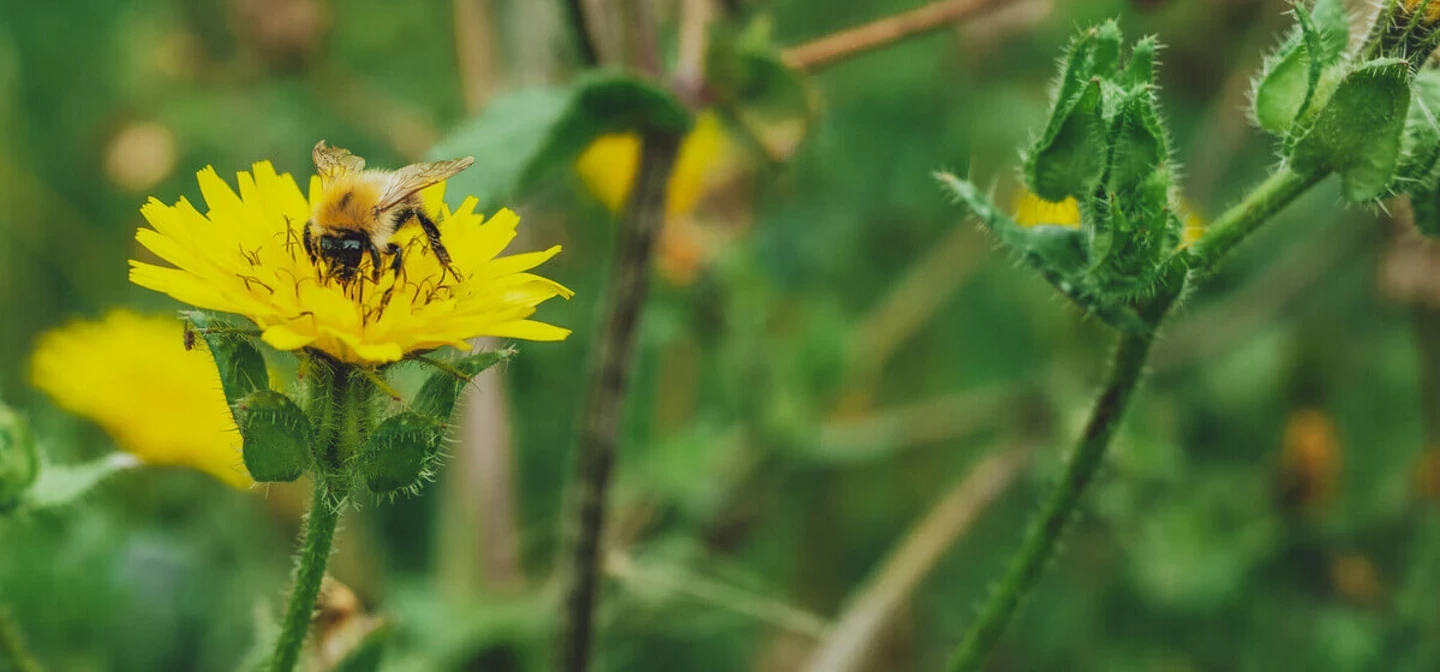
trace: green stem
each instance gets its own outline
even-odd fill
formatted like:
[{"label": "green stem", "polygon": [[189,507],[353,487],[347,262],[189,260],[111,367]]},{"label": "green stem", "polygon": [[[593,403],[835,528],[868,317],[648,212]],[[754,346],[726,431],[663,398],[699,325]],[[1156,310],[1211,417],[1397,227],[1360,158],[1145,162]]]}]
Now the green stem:
[{"label": "green stem", "polygon": [[641,157],[634,188],[630,198],[604,302],[603,322],[596,341],[589,387],[582,416],[566,522],[568,565],[565,569],[565,613],[558,654],[558,669],[564,672],[584,672],[589,668],[595,607],[600,584],[601,545],[610,475],[616,456],[623,409],[639,323],[647,290],[653,248],[664,218],[666,189],[679,148],[679,136],[653,131],[643,137]]},{"label": "green stem", "polygon": [[327,563],[332,550],[334,534],[341,510],[341,503],[333,491],[328,477],[317,476],[300,552],[298,557],[295,581],[274,655],[269,669],[273,672],[290,672],[296,665],[309,629]]},{"label": "green stem", "polygon": [[[1064,474],[1028,530],[1004,577],[981,611],[980,616],[955,651],[947,668],[950,672],[973,672],[983,665],[1023,599],[1039,579],[1078,506],[1081,495],[1097,471],[1134,390],[1140,381],[1154,335],[1179,295],[1180,284],[1174,284],[1175,289],[1138,308],[1152,328],[1143,332],[1122,334],[1108,380]],[[1326,170],[1301,173],[1282,167],[1254,188],[1244,199],[1217,218],[1200,241],[1190,248],[1192,274],[1191,282],[1201,279],[1243,240],[1291,202],[1329,174]]]},{"label": "green stem", "polygon": [[1203,237],[1190,248],[1192,267],[1203,273],[1208,273],[1232,250],[1249,235],[1296,198],[1329,175],[1328,171],[1320,170],[1298,173],[1283,166],[1254,188],[1241,202],[1232,207],[1211,223]]},{"label": "green stem", "polygon": [[38,661],[29,651],[26,646],[18,626],[10,612],[4,608],[0,608],[0,661],[6,661],[15,672],[42,672],[43,668]]},{"label": "green stem", "polygon": [[341,466],[363,443],[372,422],[375,387],[361,372],[349,365],[327,359],[317,359],[317,388],[312,396],[312,417],[317,419],[317,467],[313,476],[314,490],[297,561],[295,580],[276,647],[270,663],[269,672],[290,672],[295,668],[306,639],[333,544],[334,535],[345,501],[344,477],[340,474]]},{"label": "green stem", "polygon": [[576,41],[576,48],[582,65],[588,67],[594,67],[599,65],[600,60],[587,10],[584,5],[582,0],[565,0],[566,14]]},{"label": "green stem", "polygon": [[1037,582],[1075,513],[1082,494],[1099,469],[1111,440],[1124,415],[1129,401],[1143,376],[1143,370],[1153,338],[1152,333],[1126,333],[1121,336],[1108,379],[1092,413],[1080,441],[1059,482],[1028,529],[1020,548],[1012,558],[1005,575],[951,659],[947,669],[951,672],[978,670],[1004,631],[1021,601]]}]

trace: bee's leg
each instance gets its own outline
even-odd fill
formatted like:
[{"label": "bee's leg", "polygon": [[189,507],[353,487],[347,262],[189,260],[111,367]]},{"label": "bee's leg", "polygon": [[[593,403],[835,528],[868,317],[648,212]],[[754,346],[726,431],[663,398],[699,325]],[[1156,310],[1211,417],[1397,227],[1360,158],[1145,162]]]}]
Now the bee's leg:
[{"label": "bee's leg", "polygon": [[379,304],[379,313],[382,314],[388,305],[392,294],[396,286],[400,285],[400,273],[402,269],[403,258],[400,246],[391,241],[387,246],[387,252],[392,255],[390,267],[393,275],[393,280],[391,286],[385,290]]},{"label": "bee's leg", "polygon": [[417,208],[410,211],[420,224],[426,235],[430,246],[443,267],[459,278],[452,265],[451,257],[441,241],[440,233],[435,222],[428,217],[424,212]]},{"label": "bee's leg", "polygon": [[380,253],[373,241],[366,239],[365,243],[372,262],[372,280],[378,284],[380,280],[382,271]]},{"label": "bee's leg", "polygon": [[403,264],[402,248],[397,244],[392,241],[387,246],[386,252],[392,255],[390,267],[398,283]]},{"label": "bee's leg", "polygon": [[302,236],[303,247],[308,257],[313,265],[317,260],[317,256],[312,238],[312,225],[311,221],[307,220],[304,226]]}]

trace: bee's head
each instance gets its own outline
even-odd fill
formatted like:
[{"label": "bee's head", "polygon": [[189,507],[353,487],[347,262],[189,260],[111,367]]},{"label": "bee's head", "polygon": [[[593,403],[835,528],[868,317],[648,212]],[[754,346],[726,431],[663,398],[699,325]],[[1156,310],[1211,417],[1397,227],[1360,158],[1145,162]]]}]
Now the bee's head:
[{"label": "bee's head", "polygon": [[340,280],[342,284],[348,284],[358,274],[359,266],[367,248],[367,238],[359,232],[347,232],[338,235],[323,234],[318,237],[319,254],[326,260],[329,272]]}]

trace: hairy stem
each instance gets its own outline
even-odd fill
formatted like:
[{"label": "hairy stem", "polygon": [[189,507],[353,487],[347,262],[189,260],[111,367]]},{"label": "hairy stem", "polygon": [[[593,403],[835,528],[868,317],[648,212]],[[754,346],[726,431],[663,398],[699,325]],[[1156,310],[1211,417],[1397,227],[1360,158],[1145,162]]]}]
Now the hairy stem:
[{"label": "hairy stem", "polygon": [[26,645],[18,625],[11,614],[7,609],[0,607],[0,661],[4,661],[11,668],[17,672],[42,672],[43,668],[35,657],[31,654]]},{"label": "hairy stem", "polygon": [[311,503],[297,557],[295,579],[282,626],[269,667],[270,672],[291,672],[296,666],[307,636],[333,545],[334,535],[345,500],[344,480],[339,473],[340,467],[361,445],[373,422],[373,408],[370,402],[375,392],[374,385],[352,366],[326,359],[317,361],[314,376],[317,386],[312,397],[312,417],[317,419],[317,467],[312,476],[314,484]]},{"label": "hairy stem", "polygon": [[973,671],[979,669],[1002,634],[1023,599],[1037,582],[1076,512],[1082,494],[1099,469],[1112,438],[1143,375],[1143,371],[1154,333],[1126,333],[1121,336],[1107,381],[1098,399],[1082,436],[1060,480],[1029,527],[1018,551],[1012,558],[1004,576],[952,657],[947,668],[951,672]]},{"label": "hairy stem", "polygon": [[563,631],[559,655],[559,669],[568,672],[582,672],[589,666],[595,605],[597,598],[606,495],[617,448],[619,430],[639,319],[646,294],[653,246],[664,219],[667,186],[681,138],[672,134],[653,132],[645,135],[635,186],[631,194],[604,303],[603,324],[598,336],[586,404],[582,416],[567,524],[569,562]]},{"label": "hairy stem", "polygon": [[1252,190],[1244,199],[1217,218],[1206,230],[1204,236],[1191,247],[1192,266],[1203,273],[1213,270],[1222,259],[1251,233],[1295,199],[1327,176],[1329,171],[1294,172],[1288,167],[1282,167]]},{"label": "hairy stem", "polygon": [[945,28],[956,22],[969,18],[985,10],[1005,4],[999,0],[941,0],[922,7],[829,35],[801,45],[784,50],[782,55],[786,63],[795,69],[814,72],[860,54],[896,43],[907,38]]},{"label": "hairy stem", "polygon": [[[1032,523],[1005,574],[951,658],[948,672],[974,672],[984,664],[1021,602],[1038,581],[1076,511],[1082,494],[1103,462],[1104,455],[1132,394],[1140,382],[1154,335],[1179,295],[1179,289],[1151,301],[1141,309],[1152,329],[1141,333],[1123,333],[1108,378],[1078,445],[1059,482]],[[1190,249],[1192,282],[1202,279],[1246,237],[1330,173],[1323,170],[1299,173],[1283,166],[1254,188],[1243,200],[1222,214]]]},{"label": "hairy stem", "polygon": [[332,550],[334,534],[342,507],[327,476],[316,475],[311,505],[298,558],[294,585],[286,611],[282,628],[269,669],[273,672],[290,672],[296,666],[309,629],[327,563]]}]

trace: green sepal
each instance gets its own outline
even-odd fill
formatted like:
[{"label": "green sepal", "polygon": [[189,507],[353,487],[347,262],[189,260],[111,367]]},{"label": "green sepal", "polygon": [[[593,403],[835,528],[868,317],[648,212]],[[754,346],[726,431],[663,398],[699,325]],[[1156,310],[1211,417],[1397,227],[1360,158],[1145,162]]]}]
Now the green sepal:
[{"label": "green sepal", "polygon": [[1159,169],[1169,161],[1169,138],[1160,120],[1149,87],[1145,86],[1127,97],[1116,119],[1111,148],[1109,183],[1108,187],[1111,192],[1118,192],[1134,188],[1142,182],[1149,180]]},{"label": "green sepal", "polygon": [[448,370],[438,370],[430,375],[412,401],[411,408],[444,422],[449,422],[459,395],[473,377],[493,366],[511,358],[518,352],[513,348],[508,348],[473,353],[455,361],[441,364]]},{"label": "green sepal", "polygon": [[1396,191],[1412,192],[1433,190],[1437,184],[1436,168],[1440,163],[1440,70],[1428,69],[1418,72],[1412,83],[1412,96],[1402,142],[1401,160],[1396,172]]},{"label": "green sepal", "polygon": [[1007,247],[1028,265],[1038,270],[1049,283],[1081,308],[1117,329],[1134,332],[1149,328],[1136,311],[1123,302],[1109,300],[1095,292],[1090,274],[1091,268],[1089,237],[1085,230],[1053,225],[1022,227],[997,207],[971,183],[946,173],[937,173],[936,177],[949,194],[970,214],[974,216]]},{"label": "green sepal", "polygon": [[183,313],[187,322],[186,343],[187,347],[192,344],[193,335],[198,335],[204,342],[211,354],[219,373],[221,385],[228,403],[233,406],[253,391],[267,388],[269,377],[263,357],[254,344],[253,337],[241,329],[237,329],[215,315],[202,311],[188,311]]},{"label": "green sepal", "polygon": [[1101,84],[1096,80],[1085,84],[1073,98],[1058,105],[1048,128],[1027,154],[1025,168],[1028,185],[1037,196],[1056,203],[1070,197],[1083,198],[1094,190],[1103,175],[1106,149],[1104,126],[1101,114],[1102,103]]},{"label": "green sepal", "polygon": [[13,504],[36,480],[40,466],[38,449],[25,419],[7,406],[0,402],[0,512],[8,510]]},{"label": "green sepal", "polygon": [[290,398],[276,391],[262,389],[253,391],[233,405],[232,409],[243,440],[242,454],[245,466],[253,479],[258,482],[288,482],[298,479],[311,464],[312,454],[311,439],[313,432],[309,418]]},{"label": "green sepal", "polygon": [[1312,14],[1300,5],[1295,6],[1296,26],[1281,47],[1267,61],[1256,86],[1253,98],[1255,119],[1261,128],[1277,135],[1284,136],[1305,113],[1314,99],[1324,71],[1341,61],[1348,38],[1348,23],[1343,5],[1339,0],[1317,0]]},{"label": "green sepal", "polygon": [[394,496],[404,493],[414,494],[431,473],[431,468],[440,455],[446,432],[446,425],[437,418],[411,410],[401,412],[383,421],[370,435],[358,454],[353,459],[355,473],[374,494],[385,496]]},{"label": "green sepal", "polygon": [[1401,141],[1411,97],[1411,72],[1407,63],[1397,59],[1379,59],[1358,66],[1341,80],[1318,117],[1297,142],[1291,159],[1300,171],[1332,169],[1341,176],[1343,196],[1352,201],[1368,201],[1384,195],[1390,186],[1400,160]]}]

